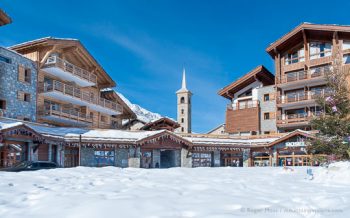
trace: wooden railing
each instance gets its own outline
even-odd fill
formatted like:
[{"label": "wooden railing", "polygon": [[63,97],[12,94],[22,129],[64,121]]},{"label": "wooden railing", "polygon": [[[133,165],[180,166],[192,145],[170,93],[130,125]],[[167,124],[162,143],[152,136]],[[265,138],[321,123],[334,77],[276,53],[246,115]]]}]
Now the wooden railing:
[{"label": "wooden railing", "polygon": [[52,79],[51,83],[40,83],[39,86],[39,92],[43,93],[52,92],[54,91],[59,92],[65,95],[73,97],[85,102],[97,105],[110,109],[121,112],[123,110],[122,109],[121,105],[103,98],[92,97],[90,93],[82,91],[81,89],[70,85],[65,84],[59,81],[53,80]]},{"label": "wooden railing", "polygon": [[243,101],[233,104],[229,104],[228,103],[227,108],[233,110],[238,110],[251,108],[255,108],[259,106],[259,101],[255,100],[251,100],[249,101]]},{"label": "wooden railing", "polygon": [[326,90],[322,90],[321,92],[310,91],[306,92],[297,92],[293,95],[294,94],[284,95],[278,96],[277,100],[277,104],[284,104],[298,102],[306,101],[310,100],[314,100],[320,97],[326,97],[330,95],[330,92]]},{"label": "wooden railing", "polygon": [[82,113],[78,111],[71,109],[64,109],[61,107],[57,108],[57,106],[51,105],[47,106],[45,106],[41,111],[39,108],[39,115],[44,116],[57,116],[63,118],[79,121],[85,122],[92,123],[92,117],[88,116],[86,113]]},{"label": "wooden railing", "polygon": [[304,80],[316,78],[320,77],[324,77],[328,71],[329,72],[331,69],[331,67],[329,66],[322,66],[324,67],[320,67],[308,70],[304,70],[290,73],[287,73],[281,77],[281,83],[286,83]]},{"label": "wooden railing", "polygon": [[65,60],[62,59],[56,56],[50,56],[47,60],[44,66],[45,67],[57,67],[63,70],[64,71],[68,72],[80,78],[96,84],[97,82],[97,76],[94,74],[88,71],[74,65]]},{"label": "wooden railing", "polygon": [[322,112],[313,112],[315,113],[307,114],[309,113],[295,114],[291,114],[282,116],[282,115],[277,117],[277,124],[293,124],[309,122],[314,116],[318,116],[322,115]]}]

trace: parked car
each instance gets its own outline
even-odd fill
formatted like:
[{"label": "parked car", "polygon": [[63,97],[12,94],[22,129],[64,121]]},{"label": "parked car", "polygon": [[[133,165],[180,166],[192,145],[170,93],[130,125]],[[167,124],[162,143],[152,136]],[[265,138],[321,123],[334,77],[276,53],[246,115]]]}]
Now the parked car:
[{"label": "parked car", "polygon": [[56,163],[47,161],[24,161],[12,167],[1,169],[1,171],[13,172],[28,171],[32,171],[46,169],[50,169],[57,168],[58,166]]}]

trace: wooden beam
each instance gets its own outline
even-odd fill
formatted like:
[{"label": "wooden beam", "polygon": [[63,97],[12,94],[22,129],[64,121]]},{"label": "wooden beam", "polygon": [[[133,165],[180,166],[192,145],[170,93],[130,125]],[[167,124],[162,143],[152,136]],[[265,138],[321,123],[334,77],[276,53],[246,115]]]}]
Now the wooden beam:
[{"label": "wooden beam", "polygon": [[47,59],[52,53],[57,52],[57,45],[53,45],[55,46],[52,46],[51,50],[48,51],[40,61],[39,66],[41,69],[42,67],[45,63]]}]

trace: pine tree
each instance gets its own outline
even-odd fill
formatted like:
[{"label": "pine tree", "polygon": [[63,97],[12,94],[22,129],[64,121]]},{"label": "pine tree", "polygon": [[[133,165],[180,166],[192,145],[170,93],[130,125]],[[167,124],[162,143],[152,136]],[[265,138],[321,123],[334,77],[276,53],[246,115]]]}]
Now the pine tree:
[{"label": "pine tree", "polygon": [[318,131],[316,138],[311,140],[308,148],[309,152],[316,154],[323,154],[334,155],[339,159],[348,159],[350,156],[349,138],[350,134],[350,106],[349,91],[347,79],[349,78],[349,72],[344,71],[341,65],[336,65],[325,71],[325,75],[327,83],[327,95],[318,97],[316,101],[322,108],[322,112],[320,116],[315,116],[311,121],[311,128]]}]

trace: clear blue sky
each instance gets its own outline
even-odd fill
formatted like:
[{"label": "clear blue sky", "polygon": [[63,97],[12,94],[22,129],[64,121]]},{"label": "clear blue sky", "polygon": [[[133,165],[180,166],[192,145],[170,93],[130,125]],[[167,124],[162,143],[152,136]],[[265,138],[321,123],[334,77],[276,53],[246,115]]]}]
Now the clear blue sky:
[{"label": "clear blue sky", "polygon": [[176,90],[180,88],[182,67],[186,66],[188,88],[193,92],[193,132],[204,132],[224,122],[227,100],[217,95],[217,91],[261,63],[274,72],[273,61],[264,50],[268,45],[302,22],[337,24],[350,24],[350,1],[271,1],[267,1],[201,0],[153,0],[133,1],[105,0],[91,1],[87,0],[75,1],[71,0],[47,1],[1,0],[0,5],[13,19],[13,24],[0,28],[0,45],[8,46],[25,41],[48,36],[78,38],[82,42],[117,83],[117,89],[133,102],[162,115],[176,118]]}]

